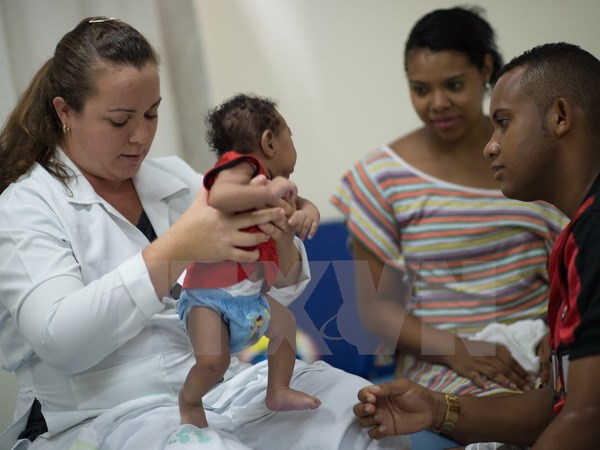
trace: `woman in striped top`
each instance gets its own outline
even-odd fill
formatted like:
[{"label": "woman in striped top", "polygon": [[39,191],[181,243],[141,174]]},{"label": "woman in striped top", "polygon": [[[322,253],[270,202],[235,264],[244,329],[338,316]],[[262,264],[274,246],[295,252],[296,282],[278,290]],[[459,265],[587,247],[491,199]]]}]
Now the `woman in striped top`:
[{"label": "woman in striped top", "polygon": [[494,41],[494,31],[475,9],[453,8],[429,12],[413,27],[405,48],[405,65],[413,105],[424,125],[419,129],[370,153],[347,172],[331,200],[346,217],[356,268],[358,309],[366,328],[394,346],[399,357],[397,373],[436,390],[461,394],[488,395],[531,389],[531,377],[503,346],[468,338],[492,322],[507,323],[545,317],[548,294],[547,260],[554,241],[567,220],[559,211],[544,202],[524,203],[504,198],[493,178],[482,150],[492,134],[492,126],[482,109],[483,98],[502,63]]}]

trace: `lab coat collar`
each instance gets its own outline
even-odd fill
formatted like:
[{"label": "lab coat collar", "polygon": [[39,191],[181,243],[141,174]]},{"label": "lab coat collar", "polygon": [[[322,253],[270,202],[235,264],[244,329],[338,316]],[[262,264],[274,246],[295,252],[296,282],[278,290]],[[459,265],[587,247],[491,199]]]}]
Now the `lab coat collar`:
[{"label": "lab coat collar", "polygon": [[170,215],[168,198],[180,192],[189,192],[189,188],[184,182],[171,172],[166,171],[161,167],[155,164],[150,160],[143,163],[139,171],[133,179],[133,182],[144,209],[154,228],[155,232],[159,235],[163,233],[169,228],[171,219]]},{"label": "lab coat collar", "polygon": [[162,201],[175,194],[184,190],[188,192],[189,188],[186,184],[171,173],[154,164],[150,161],[145,161],[136,175],[133,179],[134,185],[143,204],[157,201],[158,200]]},{"label": "lab coat collar", "polygon": [[[183,190],[189,190],[188,186],[168,172],[148,161],[144,161],[140,169],[133,179],[134,185],[143,204],[152,201],[163,200]],[[103,199],[98,195],[77,166],[73,162],[60,147],[57,147],[57,160],[68,168],[74,176],[68,183],[67,198],[70,203],[82,204],[105,203]]]},{"label": "lab coat collar", "polygon": [[68,179],[67,186],[64,187],[66,198],[69,203],[84,205],[98,203],[104,203],[101,197],[96,193],[91,185],[83,175],[81,171],[66,154],[60,147],[56,147],[56,158],[58,163],[68,168],[67,172],[72,177]]},{"label": "lab coat collar", "polygon": [[[155,230],[159,235],[169,227],[169,208],[166,199],[181,191],[189,191],[189,187],[171,172],[165,171],[160,165],[154,164],[151,160],[147,160],[142,163],[139,171],[132,179],[143,207]],[[57,146],[56,159],[67,167],[73,175],[65,189],[66,198],[69,203],[82,205],[101,204],[111,213],[123,218],[116,210],[98,195],[81,171],[61,148]]]}]

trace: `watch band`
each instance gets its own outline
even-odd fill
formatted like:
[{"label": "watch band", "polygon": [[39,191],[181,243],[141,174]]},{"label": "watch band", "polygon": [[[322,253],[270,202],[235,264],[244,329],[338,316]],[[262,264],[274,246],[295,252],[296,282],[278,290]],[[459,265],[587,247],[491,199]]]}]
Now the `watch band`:
[{"label": "watch band", "polygon": [[445,414],[444,421],[442,425],[439,429],[435,430],[438,433],[449,433],[453,431],[456,425],[460,411],[460,407],[457,396],[453,394],[444,394],[446,402],[446,409]]}]

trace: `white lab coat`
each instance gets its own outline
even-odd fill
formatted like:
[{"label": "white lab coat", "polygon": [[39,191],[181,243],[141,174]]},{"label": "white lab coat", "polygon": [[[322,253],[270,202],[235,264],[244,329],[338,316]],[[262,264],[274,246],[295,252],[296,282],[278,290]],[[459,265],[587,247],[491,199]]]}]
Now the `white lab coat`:
[{"label": "white lab coat", "polygon": [[[149,244],[147,238],[117,211],[98,196],[80,172],[63,153],[58,152],[76,175],[68,189],[37,164],[17,182],[0,194],[0,360],[3,369],[16,372],[19,388],[14,424],[0,438],[0,448],[9,448],[23,429],[34,397],[39,400],[49,429],[47,436],[52,436],[129,400],[157,394],[177,394],[193,361],[187,337],[180,326],[175,308],[164,305],[157,299],[140,251]],[[178,157],[146,160],[133,180],[142,204],[157,234],[161,235],[181,215],[194,199],[203,179]],[[275,298],[286,304],[299,295],[308,280],[308,266],[303,252],[304,274],[298,286],[274,291]],[[235,369],[228,372],[226,379],[233,375]]]}]

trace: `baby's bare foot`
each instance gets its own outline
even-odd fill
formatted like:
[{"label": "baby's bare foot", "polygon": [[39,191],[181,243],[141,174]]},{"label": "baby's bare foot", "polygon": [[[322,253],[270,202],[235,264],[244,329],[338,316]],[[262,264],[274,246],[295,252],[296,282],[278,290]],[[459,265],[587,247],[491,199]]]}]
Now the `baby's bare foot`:
[{"label": "baby's bare foot", "polygon": [[186,401],[181,391],[179,394],[179,407],[181,419],[181,424],[190,424],[195,426],[199,428],[203,428],[208,427],[208,424],[202,402],[190,402]]},{"label": "baby's bare foot", "polygon": [[293,389],[289,387],[279,387],[275,388],[268,388],[265,403],[268,408],[273,411],[283,411],[296,410],[315,409],[319,407],[321,403],[319,399],[310,395]]}]

